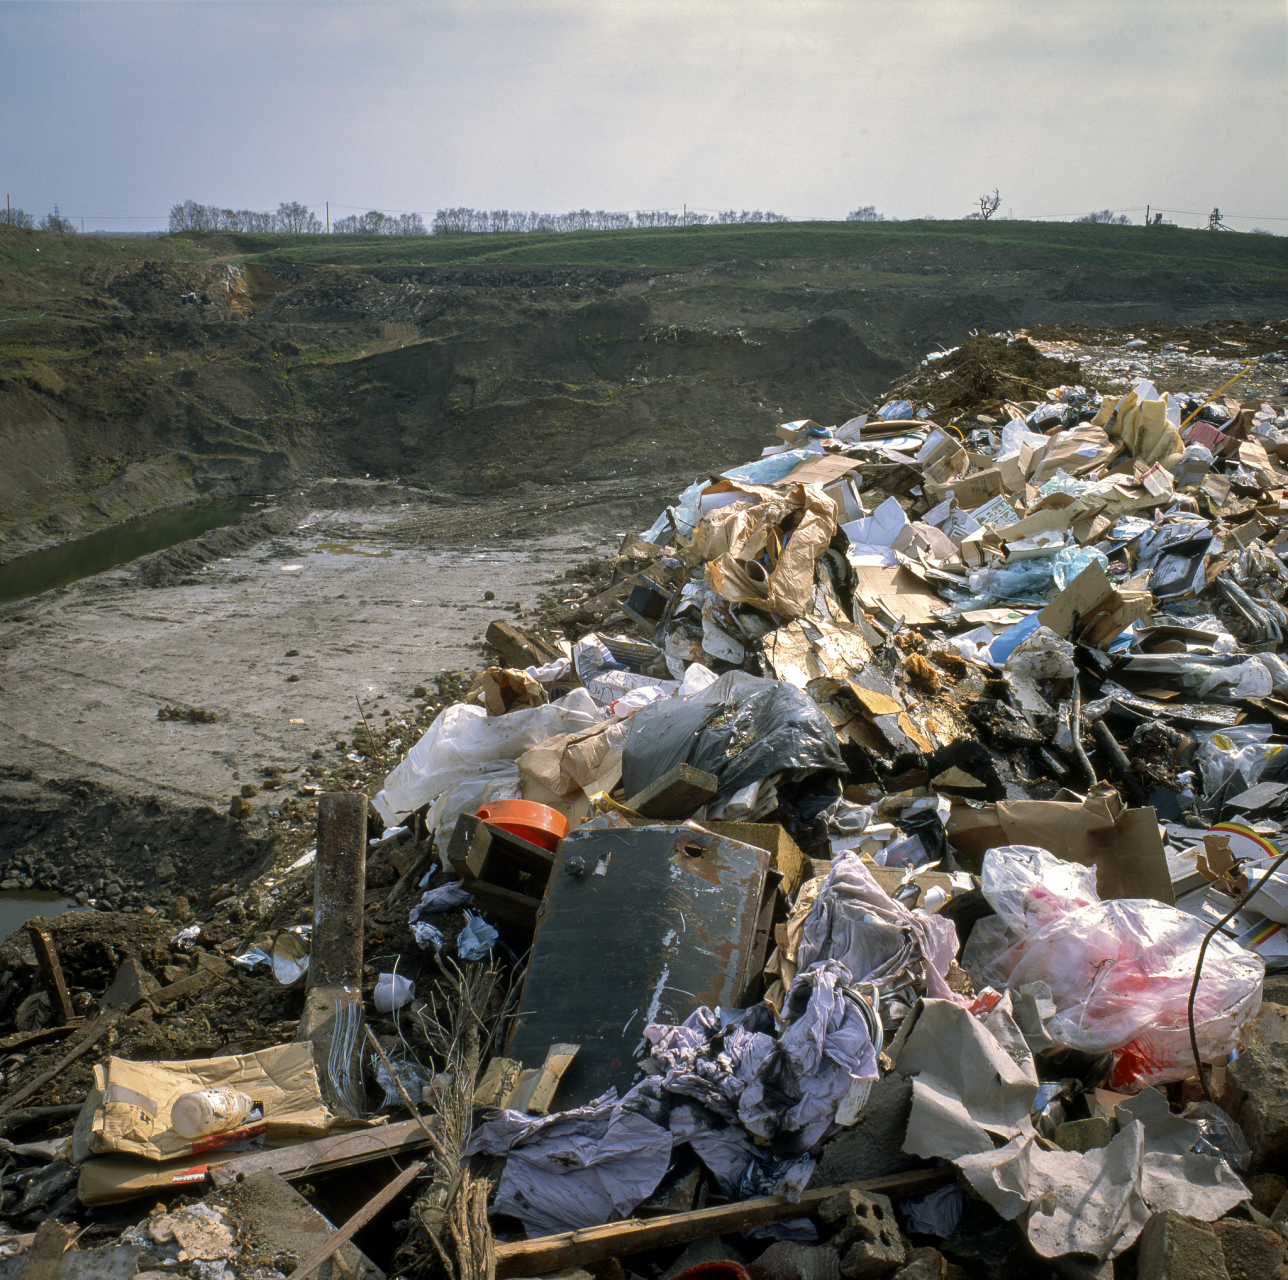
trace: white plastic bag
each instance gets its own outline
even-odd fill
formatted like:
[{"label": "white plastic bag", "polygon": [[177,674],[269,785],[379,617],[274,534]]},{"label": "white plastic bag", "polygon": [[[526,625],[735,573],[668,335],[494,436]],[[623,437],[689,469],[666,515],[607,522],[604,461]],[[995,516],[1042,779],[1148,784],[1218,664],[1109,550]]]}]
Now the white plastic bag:
[{"label": "white plastic bag", "polygon": [[1019,933],[1040,928],[1070,911],[1099,901],[1094,868],[1066,861],[1036,846],[1013,845],[997,847],[987,852],[982,867],[981,890],[1007,926]]},{"label": "white plastic bag", "polygon": [[[512,761],[529,748],[555,734],[577,733],[603,721],[606,717],[584,689],[575,689],[563,698],[547,705],[490,717],[482,707],[459,704],[447,708],[385,780],[385,787],[373,801],[388,826],[396,825],[398,816],[414,811],[458,784],[490,773],[499,775],[498,762]],[[437,813],[435,825],[441,830],[445,824]],[[499,798],[500,792],[484,798]]]},{"label": "white plastic bag", "polygon": [[1238,664],[1214,670],[1200,686],[1198,692],[1199,697],[1203,697],[1213,690],[1219,689],[1222,696],[1238,699],[1268,697],[1273,688],[1273,678],[1270,669],[1254,658]]},{"label": "white plastic bag", "polygon": [[409,1003],[415,998],[415,983],[401,975],[390,973],[380,973],[372,997],[374,1006],[379,1012],[388,1013]]},{"label": "white plastic bag", "polygon": [[1256,783],[1269,760],[1279,753],[1282,747],[1268,745],[1267,741],[1272,731],[1268,724],[1236,726],[1195,734],[1199,745],[1197,756],[1205,794],[1212,795],[1238,771],[1249,788]]}]

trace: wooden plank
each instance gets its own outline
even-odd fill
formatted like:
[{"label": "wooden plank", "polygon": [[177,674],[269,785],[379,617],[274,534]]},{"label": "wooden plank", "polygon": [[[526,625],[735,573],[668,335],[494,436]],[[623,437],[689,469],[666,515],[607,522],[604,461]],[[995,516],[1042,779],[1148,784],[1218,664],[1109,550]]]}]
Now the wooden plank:
[{"label": "wooden plank", "polygon": [[552,1045],[548,1051],[542,1068],[536,1072],[523,1072],[523,1077],[511,1100],[506,1104],[509,1108],[540,1116],[547,1115],[560,1081],[579,1051],[580,1045],[558,1043]]},{"label": "wooden plank", "polygon": [[85,1025],[85,1019],[77,1017],[59,1026],[39,1028],[29,1031],[15,1032],[0,1038],[0,1052],[7,1053],[26,1048],[36,1047],[42,1044],[64,1038]]},{"label": "wooden plank", "polygon": [[475,1089],[472,1105],[476,1108],[505,1108],[515,1093],[523,1068],[520,1061],[499,1056],[492,1059]]},{"label": "wooden plank", "polygon": [[473,894],[477,905],[499,919],[531,929],[534,925],[538,908],[541,904],[540,900],[512,890],[501,888],[482,880],[462,879],[461,886]]},{"label": "wooden plank", "polygon": [[427,1146],[429,1141],[417,1120],[408,1120],[377,1127],[346,1132],[280,1149],[259,1151],[235,1157],[209,1167],[209,1177],[214,1187],[224,1187],[261,1171],[273,1171],[288,1181],[354,1166],[391,1155],[398,1155]]},{"label": "wooden plank", "polygon": [[627,801],[627,807],[647,818],[666,820],[686,820],[695,810],[715,797],[719,788],[718,779],[713,775],[681,762],[644,790]]},{"label": "wooden plank", "polygon": [[297,1267],[287,1280],[304,1280],[313,1273],[407,1187],[425,1168],[425,1163],[419,1161],[412,1164],[368,1202],[325,1242]]},{"label": "wooden plank", "polygon": [[772,1196],[645,1220],[630,1220],[513,1243],[496,1244],[496,1274],[499,1280],[522,1276],[534,1276],[569,1267],[578,1267],[612,1258],[622,1258],[645,1250],[682,1244],[812,1213],[836,1193],[851,1189],[897,1195],[919,1194],[956,1177],[951,1165],[805,1191],[798,1201]]},{"label": "wooden plank", "polygon": [[71,1021],[75,1016],[55,944],[49,930],[32,922],[26,928],[54,1004],[58,1019],[62,1024]]}]

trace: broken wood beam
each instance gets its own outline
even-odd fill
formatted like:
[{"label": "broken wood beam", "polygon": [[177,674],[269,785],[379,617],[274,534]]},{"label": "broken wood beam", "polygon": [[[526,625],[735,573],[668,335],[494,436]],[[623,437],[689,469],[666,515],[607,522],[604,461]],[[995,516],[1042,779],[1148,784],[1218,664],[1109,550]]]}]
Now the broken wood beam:
[{"label": "broken wood beam", "polygon": [[717,777],[684,763],[677,765],[650,786],[626,801],[626,807],[646,818],[670,820],[685,820],[697,809],[715,797],[720,786]]},{"label": "broken wood beam", "polygon": [[575,1044],[555,1043],[547,1052],[543,1066],[539,1069],[523,1071],[513,1095],[505,1104],[506,1108],[540,1116],[548,1114],[561,1078],[571,1065],[581,1047]]},{"label": "broken wood beam", "polygon": [[521,670],[529,666],[543,666],[561,656],[556,650],[538,639],[527,635],[503,619],[497,619],[488,626],[485,636],[486,642],[496,649],[505,668]]},{"label": "broken wood beam", "polygon": [[99,1018],[87,1028],[88,1034],[54,1066],[0,1102],[0,1117],[9,1114],[22,1102],[58,1076],[68,1066],[89,1050],[125,1012],[126,1008],[119,1008]]},{"label": "broken wood beam", "polygon": [[31,922],[26,928],[55,1008],[56,1017],[61,1024],[73,1019],[75,1015],[54,941],[49,929]]},{"label": "broken wood beam", "polygon": [[644,1220],[633,1219],[524,1241],[496,1244],[496,1275],[498,1280],[540,1275],[557,1270],[625,1257],[645,1250],[677,1245],[813,1213],[831,1196],[849,1189],[893,1195],[915,1195],[952,1180],[957,1174],[950,1165],[805,1191],[796,1202],[777,1195]]},{"label": "broken wood beam", "polygon": [[0,1136],[21,1125],[31,1123],[51,1124],[72,1118],[79,1114],[83,1107],[82,1103],[29,1107],[9,1112],[0,1118]]},{"label": "broken wood beam", "polygon": [[260,1172],[271,1171],[288,1181],[352,1167],[378,1159],[405,1154],[426,1147],[430,1143],[418,1121],[407,1120],[355,1131],[351,1130],[295,1145],[234,1156],[220,1163],[209,1165],[208,1173],[211,1183],[217,1188],[225,1187]]},{"label": "broken wood beam", "polygon": [[472,1104],[473,1108],[490,1109],[507,1107],[517,1088],[523,1073],[522,1063],[517,1059],[493,1057],[474,1090]]},{"label": "broken wood beam", "polygon": [[414,1162],[352,1216],[325,1242],[321,1245],[292,1272],[288,1280],[304,1280],[314,1272],[401,1193],[425,1168],[425,1162]]}]

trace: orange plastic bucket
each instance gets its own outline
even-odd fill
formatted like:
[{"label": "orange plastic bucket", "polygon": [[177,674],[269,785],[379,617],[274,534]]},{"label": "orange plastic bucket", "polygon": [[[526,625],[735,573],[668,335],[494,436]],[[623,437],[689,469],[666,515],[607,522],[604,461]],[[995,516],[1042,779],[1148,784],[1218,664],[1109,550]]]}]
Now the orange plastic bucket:
[{"label": "orange plastic bucket", "polygon": [[550,807],[533,802],[521,800],[498,800],[487,803],[475,813],[478,818],[553,852],[561,839],[568,834],[569,824],[564,816]]}]

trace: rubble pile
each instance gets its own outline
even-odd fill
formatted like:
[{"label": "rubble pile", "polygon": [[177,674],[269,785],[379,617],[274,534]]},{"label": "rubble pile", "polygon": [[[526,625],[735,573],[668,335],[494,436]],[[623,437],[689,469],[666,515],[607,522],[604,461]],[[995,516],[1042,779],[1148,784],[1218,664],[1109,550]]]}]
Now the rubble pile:
[{"label": "rubble pile", "polygon": [[1288,614],[1288,414],[1276,403],[1137,380],[1115,391],[1080,384],[1082,364],[1047,357],[1027,337],[981,336],[923,363],[879,410],[837,425],[785,422],[760,457],[693,481],[646,531],[624,534],[617,556],[575,570],[532,616],[491,624],[486,668],[418,685],[419,709],[356,727],[291,780],[280,810],[304,831],[304,804],[317,804],[311,848],[283,847],[247,894],[214,894],[198,922],[136,917],[137,935],[86,932],[78,914],[31,923],[4,946],[3,1213],[13,1271],[303,1279],[318,1269],[428,1277],[727,1275],[732,1278],[1283,1275],[1288,1163],[1288,836]]}]

